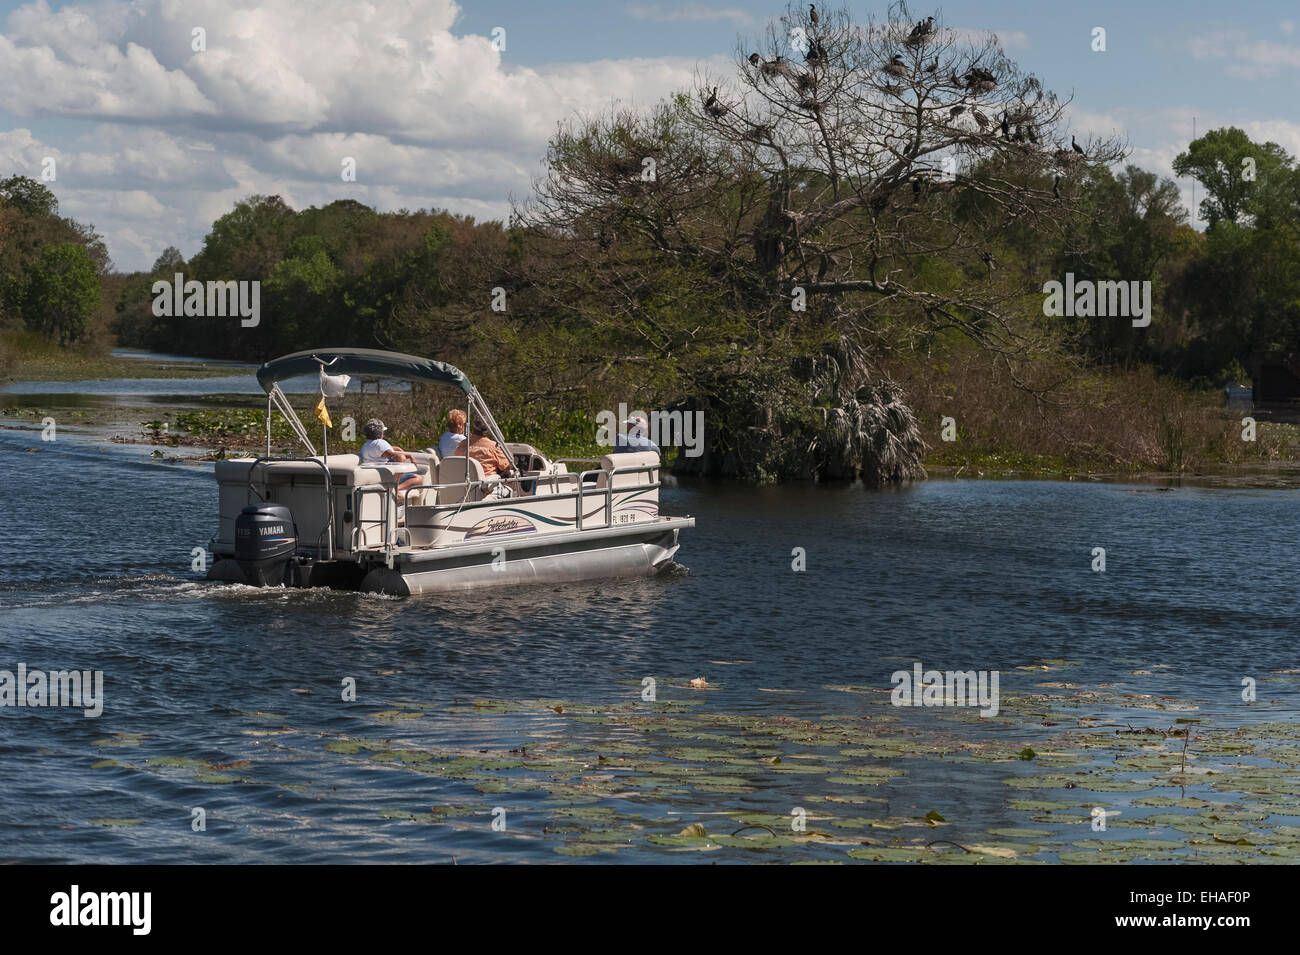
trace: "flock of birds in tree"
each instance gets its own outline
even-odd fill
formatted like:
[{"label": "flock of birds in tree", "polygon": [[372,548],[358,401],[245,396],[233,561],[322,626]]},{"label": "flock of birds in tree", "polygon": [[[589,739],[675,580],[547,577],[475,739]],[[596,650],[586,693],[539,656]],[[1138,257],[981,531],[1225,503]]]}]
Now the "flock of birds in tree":
[{"label": "flock of birds in tree", "polygon": [[[805,54],[809,70],[801,71],[779,55],[769,61],[756,52],[749,56],[748,61],[768,83],[780,76],[795,84],[803,97],[798,105],[816,118],[823,107],[815,95],[817,64],[826,62],[827,54],[819,39],[813,37]],[[968,109],[981,135],[1001,133],[1002,139],[1019,144],[1040,145],[1040,140],[1030,113],[1011,115],[1005,110],[996,125],[979,109],[972,106]],[[991,92],[998,86],[997,76],[983,67],[971,67],[963,76],[950,70],[949,85],[957,89],[979,94]],[[935,31],[933,15],[916,22],[903,44],[908,49],[919,50],[930,40]],[[888,76],[899,80],[909,78],[910,70],[901,53],[895,54],[879,69]],[[728,113],[728,107],[718,101],[718,87],[714,86],[704,102],[705,112],[716,121]],[[1087,154],[1071,135],[1071,152],[1058,150],[1054,157],[1063,167]],[[761,141],[768,131],[767,126],[753,125],[746,134],[747,139]],[[949,120],[954,121],[969,107],[960,103],[949,108]],[[921,71],[927,75],[936,74],[940,62],[936,55]],[[887,81],[880,87],[883,92],[899,95],[903,87]],[[814,28],[821,20],[814,4],[810,4],[808,18]],[[1060,200],[1060,175],[1053,182],[1053,196]],[[1038,82],[1031,77],[1028,84],[1042,94]],[[913,192],[919,195],[920,181],[913,179]]]},{"label": "flock of birds in tree", "polygon": [[[822,108],[815,95],[817,82],[816,67],[827,62],[827,54],[819,39],[813,36],[805,54],[808,71],[799,70],[780,55],[769,61],[756,52],[748,56],[749,63],[769,83],[779,76],[793,83],[804,97],[798,105],[817,118]],[[1002,139],[1019,144],[1041,145],[1029,108],[1011,113],[1005,110],[996,125],[974,105],[955,104],[948,111],[950,124],[968,110],[982,136],[1001,134]],[[997,77],[990,71],[981,67],[972,67],[962,76],[951,70],[948,82],[954,88],[978,95],[993,91],[998,85]],[[935,18],[931,16],[916,23],[903,43],[908,50],[919,51],[933,37]],[[901,53],[895,54],[879,69],[891,78],[902,80],[909,78],[910,70]],[[1070,151],[1057,150],[1053,156],[1059,166],[1067,167],[1087,155],[1072,133]],[[728,107],[718,100],[719,87],[714,86],[704,102],[704,109],[711,118],[719,120],[728,113]],[[750,141],[761,142],[770,135],[770,126],[752,123],[743,136]],[[911,177],[912,197],[919,200],[928,181],[920,174]],[[923,74],[931,77],[937,72],[940,59],[937,55],[920,69]],[[821,20],[814,4],[809,4],[808,20],[815,29]],[[998,267],[991,253],[984,251],[980,257],[990,272]],[[902,86],[887,81],[880,87],[882,91],[896,95],[902,92]],[[1063,198],[1060,189],[1061,177],[1058,173],[1053,179],[1052,194],[1057,201]],[[1036,104],[1042,97],[1041,85],[1032,76],[1026,83],[1027,88],[1037,90]]]}]

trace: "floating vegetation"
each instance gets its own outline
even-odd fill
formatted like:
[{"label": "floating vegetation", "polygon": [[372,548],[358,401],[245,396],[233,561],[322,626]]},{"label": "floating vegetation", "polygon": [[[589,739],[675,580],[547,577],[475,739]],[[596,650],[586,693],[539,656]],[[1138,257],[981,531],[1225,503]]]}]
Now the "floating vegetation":
[{"label": "floating vegetation", "polygon": [[[808,688],[787,697],[765,695],[761,706],[735,707],[722,682],[691,688],[695,673],[659,680],[661,699],[610,703],[557,699],[465,699],[446,704],[381,700],[352,717],[345,734],[290,729],[283,715],[250,711],[245,749],[214,761],[149,749],[160,742],[140,734],[115,734],[93,743],[92,768],[152,773],[186,784],[264,783],[266,760],[307,747],[314,756],[355,768],[368,779],[392,773],[394,796],[360,810],[393,840],[454,838],[459,853],[469,834],[485,836],[495,853],[511,841],[565,859],[662,856],[725,862],[840,863],[856,862],[954,865],[1295,862],[1300,860],[1300,722],[1249,723],[1245,706],[1210,711],[1204,701],[1132,691],[1134,686],[1086,683],[1086,670],[1075,670],[1068,682],[1040,675],[1045,670],[1081,667],[1076,661],[1045,658],[1007,672],[996,718],[958,707],[892,707],[888,690],[849,684]],[[131,762],[112,758],[106,747],[139,747]],[[319,783],[277,784],[313,799]],[[975,803],[960,795],[975,784],[994,799]],[[1164,665],[1134,660],[1133,666],[1168,674]],[[503,830],[492,827],[501,809],[510,820]],[[298,734],[289,746],[278,735]]]}]

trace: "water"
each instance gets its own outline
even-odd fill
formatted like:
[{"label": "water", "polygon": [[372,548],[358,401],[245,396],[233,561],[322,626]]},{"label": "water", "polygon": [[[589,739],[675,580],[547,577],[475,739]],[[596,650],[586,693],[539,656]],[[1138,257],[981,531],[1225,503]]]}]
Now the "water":
[{"label": "water", "polygon": [[[90,396],[120,396],[147,400],[180,399],[182,404],[202,396],[255,397],[265,402],[265,393],[255,379],[256,364],[196,358],[130,349],[118,349],[111,352],[112,357],[132,359],[145,363],[159,376],[73,381],[17,381],[0,387],[0,392],[16,396],[40,396],[44,399],[57,401],[69,395]],[[248,369],[246,374],[189,378],[166,376],[168,369],[177,366],[190,371],[195,364],[225,369],[230,368]],[[279,383],[285,394],[309,394],[318,392],[319,380],[316,374],[285,379]],[[405,382],[383,379],[380,385],[385,391],[403,391],[409,387]],[[363,379],[355,375],[348,389],[356,394],[363,387]],[[364,382],[368,391],[376,388],[375,379],[367,377]]]},{"label": "water", "polygon": [[[575,705],[638,708],[643,678],[657,679],[660,700],[707,701],[689,712],[751,721],[779,717],[848,726],[890,710],[911,733],[934,733],[937,711],[884,708],[879,694],[831,689],[845,685],[889,690],[891,673],[919,660],[926,668],[1000,670],[1004,692],[1031,692],[1045,681],[1117,686],[1113,693],[1202,701],[1197,716],[1217,723],[1295,719],[1296,678],[1272,673],[1297,667],[1294,519],[1298,490],[1161,488],[1078,483],[933,481],[879,494],[848,486],[761,489],[703,484],[664,490],[663,511],[697,517],[677,557],[690,572],[645,579],[402,599],[323,591],[268,591],[206,583],[190,567],[191,553],[215,532],[216,495],[210,465],[161,463],[142,447],[104,444],[71,428],[47,444],[35,430],[0,430],[0,668],[103,670],[104,715],[92,720],[71,709],[0,709],[0,856],[29,861],[90,862],[556,861],[576,806],[614,830],[630,819],[667,833],[731,810],[785,814],[839,791],[826,775],[774,775],[743,791],[690,787],[653,799],[611,797],[598,754],[623,752],[632,737],[655,757],[692,743],[689,730],[669,739],[573,715]],[[977,839],[991,827],[1036,825],[1008,807],[1007,776],[1043,771],[1030,764],[913,759],[879,761],[907,773],[880,786],[848,788],[884,803],[857,803],[850,815],[946,816],[945,839]],[[522,747],[589,759],[549,787],[495,789],[472,764],[465,779],[326,748],[358,738],[485,759]],[[1054,722],[1013,720],[939,727],[944,734],[1041,747]],[[638,838],[600,861],[750,861],[764,856],[742,848],[680,853]],[[1180,712],[1118,711],[1109,703],[1087,711],[1112,726],[1169,726]],[[477,699],[571,701],[563,714],[537,704],[516,713],[471,705]],[[436,825],[391,817],[465,805],[474,811]],[[1261,678],[1262,711],[1244,712],[1241,678]],[[1018,669],[1039,660],[1079,661],[1057,674]],[[849,842],[807,851],[842,861]],[[492,831],[490,809],[507,809],[507,831]],[[774,741],[790,768],[798,741]],[[1092,571],[1094,547],[1106,548],[1106,572]],[[196,806],[206,811],[206,832],[191,830]],[[376,717],[406,704],[418,718]],[[347,678],[356,680],[357,702],[340,699]],[[806,572],[792,571],[793,549],[806,552]],[[683,686],[701,675],[713,686],[705,691]]]},{"label": "water", "polygon": [[[151,378],[90,380],[70,382],[58,381],[23,381],[11,383],[2,390],[11,395],[37,395],[56,398],[67,394],[90,395],[123,395],[136,397],[155,396],[202,396],[206,395],[259,396],[265,402],[265,395],[252,374],[191,378]],[[318,390],[318,379],[314,377],[302,377],[283,380],[281,387],[286,393],[307,394]]]}]

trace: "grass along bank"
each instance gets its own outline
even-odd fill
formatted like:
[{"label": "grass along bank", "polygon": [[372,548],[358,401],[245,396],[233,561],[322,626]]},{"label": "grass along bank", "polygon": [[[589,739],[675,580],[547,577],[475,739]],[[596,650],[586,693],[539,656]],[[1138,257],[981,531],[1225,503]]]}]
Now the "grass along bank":
[{"label": "grass along bank", "polygon": [[121,378],[197,378],[245,374],[245,369],[218,362],[173,362],[112,356],[103,346],[64,347],[34,332],[11,330],[0,333],[0,382],[99,380]]},{"label": "grass along bank", "polygon": [[1194,474],[1227,466],[1254,466],[1300,460],[1300,428],[1289,424],[1257,422],[1253,441],[1243,439],[1243,420],[1251,411],[1225,408],[1220,389],[1198,389],[1156,373],[1148,367],[1094,369],[1082,372],[1047,359],[1012,371],[983,355],[971,351],[894,359],[885,369],[903,386],[921,424],[928,449],[924,464],[931,473],[967,477],[1032,477],[1051,478],[1148,473]]}]

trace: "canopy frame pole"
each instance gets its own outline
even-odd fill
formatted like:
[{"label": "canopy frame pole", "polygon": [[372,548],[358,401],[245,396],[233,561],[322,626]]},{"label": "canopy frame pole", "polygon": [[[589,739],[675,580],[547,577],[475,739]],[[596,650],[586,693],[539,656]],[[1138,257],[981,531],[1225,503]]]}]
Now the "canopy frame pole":
[{"label": "canopy frame pole", "polygon": [[480,416],[487,425],[490,433],[494,440],[500,447],[501,451],[510,457],[513,469],[515,463],[513,458],[507,450],[505,439],[488,406],[476,388],[472,386],[469,395],[469,402],[471,406],[477,406]]},{"label": "canopy frame pole", "polygon": [[[316,456],[316,451],[308,435],[304,426],[293,410],[287,398],[282,391],[277,381],[268,392],[268,396],[294,431],[296,435],[309,451],[309,456]],[[268,416],[268,434],[269,432],[269,414]]]},{"label": "canopy frame pole", "polygon": [[469,482],[470,471],[468,464],[470,459],[468,442],[472,433],[473,409],[472,395],[467,393],[466,420],[464,438],[461,450],[463,449],[466,460],[464,471],[465,490],[462,495],[462,502],[467,501],[469,494]]}]

